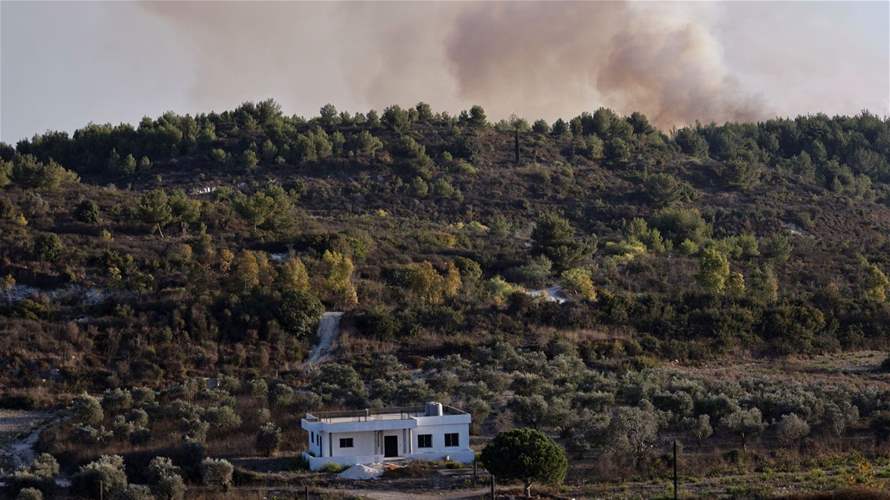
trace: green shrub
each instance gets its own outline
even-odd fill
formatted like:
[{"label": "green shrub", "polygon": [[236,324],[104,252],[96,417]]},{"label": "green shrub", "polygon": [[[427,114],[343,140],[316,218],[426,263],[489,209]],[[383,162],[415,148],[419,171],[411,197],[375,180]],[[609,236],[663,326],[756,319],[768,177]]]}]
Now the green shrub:
[{"label": "green shrub", "polygon": [[558,484],[563,481],[568,467],[568,462],[564,450],[550,438],[538,430],[526,428],[521,428],[498,434],[486,447],[482,452],[481,459],[485,468],[499,479],[506,480],[516,479],[524,482],[526,496],[530,496],[531,485],[535,482]]},{"label": "green shrub", "polygon": [[107,390],[104,394],[102,400],[102,406],[104,410],[110,413],[118,413],[130,409],[132,405],[132,396],[129,390],[117,388],[119,389]]},{"label": "green shrub", "polygon": [[16,500],[43,500],[43,493],[38,489],[29,487],[21,489],[16,497]]},{"label": "green shrub", "polygon": [[36,236],[33,241],[32,250],[34,257],[45,262],[52,262],[59,258],[65,247],[58,235],[51,233],[44,233]]},{"label": "green shrub", "polygon": [[103,425],[97,428],[89,425],[76,425],[72,431],[72,434],[76,440],[93,445],[103,445],[108,443],[114,435],[112,431],[107,431]]},{"label": "green shrub", "polygon": [[102,405],[99,402],[99,400],[88,394],[84,393],[75,398],[71,405],[71,411],[78,422],[88,425],[100,425],[105,418],[105,413],[102,409]]},{"label": "green shrub", "polygon": [[355,317],[355,323],[359,332],[381,340],[391,340],[395,338],[400,330],[401,326],[394,313],[381,306],[377,306],[371,308]]},{"label": "green shrub", "polygon": [[100,210],[97,204],[91,200],[83,200],[76,208],[74,212],[74,218],[80,222],[91,224],[96,224],[99,220],[100,214]]},{"label": "green shrub", "polygon": [[59,474],[60,469],[57,461],[50,453],[40,453],[34,460],[28,468],[29,473],[41,478],[52,478]]},{"label": "green shrub", "polygon": [[210,407],[204,412],[204,417],[211,426],[217,431],[227,431],[232,430],[240,426],[242,422],[240,417],[231,406],[221,406],[219,407]]},{"label": "green shrub", "polygon": [[201,466],[203,484],[215,488],[226,490],[231,486],[234,468],[231,463],[224,459],[217,459],[207,458],[202,461]]},{"label": "green shrub", "polygon": [[185,438],[193,441],[202,443],[206,441],[208,432],[210,427],[209,423],[204,421],[197,417],[191,418],[184,418],[180,420],[179,425],[180,432],[183,432]]},{"label": "green shrub", "polygon": [[97,498],[101,496],[107,498],[126,489],[128,484],[127,477],[124,471],[124,463],[123,458],[117,455],[103,455],[99,459],[81,467],[77,473],[72,477],[71,491],[78,495],[90,498]]},{"label": "green shrub", "polygon": [[261,378],[256,378],[258,379],[253,379],[248,382],[248,385],[250,393],[253,397],[265,399],[267,397],[269,389],[266,381]]},{"label": "green shrub", "polygon": [[149,418],[148,413],[144,410],[140,408],[134,408],[127,413],[126,418],[127,421],[135,425],[135,426],[144,427],[148,426],[149,422]]},{"label": "green shrub", "polygon": [[262,426],[259,430],[256,437],[256,449],[268,456],[272,455],[277,450],[281,443],[281,429],[273,423],[269,422]]},{"label": "green shrub", "polygon": [[149,464],[147,476],[152,493],[160,500],[181,500],[184,496],[186,489],[185,484],[182,478],[180,469],[174,465],[170,459],[166,457],[154,457]]},{"label": "green shrub", "polygon": [[131,484],[126,487],[116,492],[112,495],[111,500],[155,500],[155,497],[153,496],[149,487],[144,485]]},{"label": "green shrub", "polygon": [[63,184],[80,182],[77,175],[51,160],[47,163],[40,162],[32,155],[17,155],[13,160],[10,178],[15,183],[27,188],[48,189],[56,189]]},{"label": "green shrub", "polygon": [[47,453],[42,453],[35,458],[31,465],[26,468],[17,470],[8,480],[10,486],[12,490],[23,489],[35,490],[42,494],[43,493],[50,495],[54,492],[55,486],[54,478],[59,474],[59,467],[58,463],[53,456]]},{"label": "green shrub", "polygon": [[136,427],[129,433],[128,438],[130,443],[135,446],[139,446],[147,444],[151,440],[152,434],[150,429],[146,427]]},{"label": "green shrub", "polygon": [[339,473],[347,469],[349,467],[336,463],[331,462],[324,465],[320,470],[321,472],[334,474]]}]

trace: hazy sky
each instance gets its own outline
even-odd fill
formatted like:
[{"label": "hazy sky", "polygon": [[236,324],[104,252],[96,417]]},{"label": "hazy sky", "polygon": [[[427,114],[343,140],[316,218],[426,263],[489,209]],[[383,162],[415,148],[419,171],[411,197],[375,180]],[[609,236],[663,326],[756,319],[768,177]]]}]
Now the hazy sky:
[{"label": "hazy sky", "polygon": [[552,3],[263,3],[12,2],[0,1],[0,140],[12,142],[49,129],[70,131],[89,122],[132,122],[170,110],[193,113],[229,109],[244,101],[275,97],[289,114],[313,115],[327,101],[351,112],[426,101],[436,109],[455,111],[480,103],[494,119],[514,112],[531,119],[569,117],[604,104],[624,113],[639,109],[663,127],[699,121],[742,119],[821,112],[854,114],[863,109],[890,116],[890,2],[733,2],[729,3],[627,2]]}]

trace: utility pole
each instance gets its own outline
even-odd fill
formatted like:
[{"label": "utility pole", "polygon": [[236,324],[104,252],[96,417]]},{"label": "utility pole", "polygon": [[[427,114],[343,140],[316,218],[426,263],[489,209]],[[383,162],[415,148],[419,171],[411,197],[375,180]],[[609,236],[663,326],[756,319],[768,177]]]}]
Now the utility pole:
[{"label": "utility pole", "polygon": [[518,127],[515,131],[514,140],[514,158],[515,164],[519,165],[520,159],[519,134]]},{"label": "utility pole", "polygon": [[676,438],[673,442],[673,474],[674,496],[674,500],[678,500],[678,446]]},{"label": "utility pole", "polygon": [[495,500],[496,496],[496,481],[495,477],[492,473],[490,476],[490,488],[491,500]]}]

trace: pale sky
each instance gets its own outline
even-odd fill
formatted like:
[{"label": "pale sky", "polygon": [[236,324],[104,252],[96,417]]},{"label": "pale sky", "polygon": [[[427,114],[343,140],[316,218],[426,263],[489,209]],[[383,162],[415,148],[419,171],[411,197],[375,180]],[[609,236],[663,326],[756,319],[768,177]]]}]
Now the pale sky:
[{"label": "pale sky", "polygon": [[520,4],[490,3],[262,3],[11,2],[3,0],[0,9],[0,140],[11,143],[47,130],[73,130],[90,122],[132,122],[168,111],[191,113],[230,109],[247,100],[275,98],[288,114],[314,115],[325,102],[350,111],[378,110],[389,104],[411,105],[422,100],[453,113],[478,102],[496,119],[515,113],[530,119],[570,117],[606,104],[625,114],[637,109],[665,124],[815,113],[854,114],[865,108],[882,116],[890,115],[890,2],[585,3]]}]

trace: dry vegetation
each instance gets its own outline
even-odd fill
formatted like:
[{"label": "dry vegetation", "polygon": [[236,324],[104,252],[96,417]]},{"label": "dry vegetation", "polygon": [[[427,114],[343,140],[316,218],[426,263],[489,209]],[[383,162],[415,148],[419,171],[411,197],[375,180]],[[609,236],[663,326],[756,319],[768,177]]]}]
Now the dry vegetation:
[{"label": "dry vegetation", "polygon": [[[278,481],[290,488],[326,479],[300,471],[295,458],[305,442],[296,419],[307,410],[410,404],[435,399],[471,410],[476,447],[514,426],[538,428],[564,445],[572,465],[564,488],[540,491],[556,495],[657,496],[665,492],[670,442],[683,442],[689,492],[702,496],[779,494],[856,485],[882,487],[887,464],[880,459],[890,437],[890,388],[883,354],[889,346],[890,123],[875,116],[814,117],[686,128],[668,135],[651,127],[643,115],[620,117],[604,109],[552,124],[519,120],[490,124],[479,107],[455,117],[432,113],[427,106],[364,114],[338,113],[328,106],[315,118],[285,117],[274,102],[264,101],[219,114],[167,115],[133,126],[90,125],[72,135],[51,132],[0,150],[0,408],[49,409],[68,418],[42,434],[38,451],[50,452],[61,468],[21,471],[11,488],[33,483],[53,494],[89,494],[98,484],[150,484],[156,496],[178,477],[191,496],[223,497],[227,465],[203,460],[205,455],[233,462],[232,484],[262,489]],[[323,311],[345,311],[335,361],[304,369],[319,318]],[[558,285],[569,300],[562,304],[532,298],[524,292]],[[249,472],[245,460],[271,454],[270,470]],[[46,475],[75,479],[65,492],[50,485]]]}]

